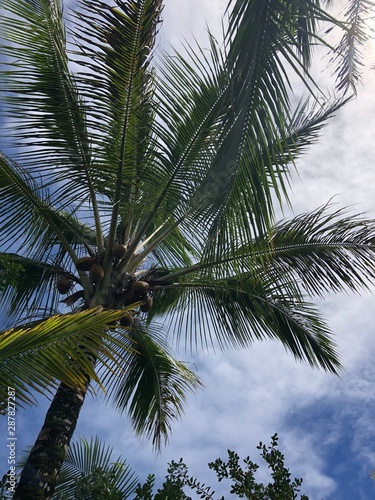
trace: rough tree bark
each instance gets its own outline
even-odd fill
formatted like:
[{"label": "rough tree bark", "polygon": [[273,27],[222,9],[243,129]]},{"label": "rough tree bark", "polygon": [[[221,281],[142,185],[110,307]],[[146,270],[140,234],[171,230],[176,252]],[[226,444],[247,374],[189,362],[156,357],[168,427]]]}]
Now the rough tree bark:
[{"label": "rough tree bark", "polygon": [[31,451],[14,494],[13,500],[43,500],[51,498],[55,488],[56,480],[70,443],[89,384],[89,380],[87,380],[86,386],[79,390],[68,387],[64,384],[60,385],[48,411],[42,428]]}]

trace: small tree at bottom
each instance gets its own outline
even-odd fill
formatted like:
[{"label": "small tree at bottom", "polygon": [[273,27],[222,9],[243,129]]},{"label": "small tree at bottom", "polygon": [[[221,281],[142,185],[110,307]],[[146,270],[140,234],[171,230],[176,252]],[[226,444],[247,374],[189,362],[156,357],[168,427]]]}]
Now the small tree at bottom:
[{"label": "small tree at bottom", "polygon": [[[231,480],[230,494],[242,498],[246,498],[250,500],[297,500],[303,480],[299,477],[292,480],[289,470],[285,466],[285,456],[278,448],[278,437],[276,433],[271,438],[271,445],[267,447],[261,441],[257,447],[261,451],[261,455],[271,472],[272,480],[266,485],[256,480],[255,473],[259,469],[259,465],[252,461],[249,456],[242,460],[244,465],[241,465],[239,455],[229,449],[227,463],[219,458],[208,464],[209,468],[215,471],[219,482],[225,479]],[[139,484],[136,490],[136,496],[134,500],[193,500],[184,491],[188,489],[193,491],[201,498],[207,500],[215,500],[214,492],[210,486],[207,486],[188,474],[188,468],[181,458],[178,462],[172,461],[169,465],[166,478],[161,488],[154,494],[155,476],[150,474],[143,485]],[[302,494],[299,500],[309,500],[307,495]],[[219,500],[225,500],[224,495]]]}]

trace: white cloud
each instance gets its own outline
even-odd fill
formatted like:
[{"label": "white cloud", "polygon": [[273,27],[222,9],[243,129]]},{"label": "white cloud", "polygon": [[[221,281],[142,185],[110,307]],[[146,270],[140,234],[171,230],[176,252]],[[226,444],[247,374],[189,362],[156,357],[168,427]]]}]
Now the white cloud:
[{"label": "white cloud", "polygon": [[222,34],[221,23],[227,4],[227,0],[214,0],[216,1],[201,0],[197,3],[193,4],[185,0],[164,0],[165,7],[163,13],[163,24],[160,33],[161,43],[165,49],[171,45],[175,47],[179,46],[181,41],[186,38],[191,41],[193,35],[203,44],[207,41],[206,28],[207,24],[214,36],[220,39]]}]

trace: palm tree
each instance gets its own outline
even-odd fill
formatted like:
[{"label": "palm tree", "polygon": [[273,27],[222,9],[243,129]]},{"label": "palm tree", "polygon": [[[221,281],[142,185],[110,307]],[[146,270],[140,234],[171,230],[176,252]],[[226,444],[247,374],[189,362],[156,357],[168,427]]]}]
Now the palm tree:
[{"label": "palm tree", "polygon": [[100,500],[104,498],[114,500],[127,499],[134,491],[139,480],[124,459],[120,456],[115,458],[111,447],[104,444],[97,436],[89,441],[82,436],[78,441],[74,442],[68,451],[62,467],[61,474],[58,480],[53,500],[85,499]]},{"label": "palm tree", "polygon": [[245,347],[264,337],[277,338],[297,358],[336,373],[341,367],[329,329],[315,307],[307,301],[306,294],[322,296],[328,291],[360,290],[373,279],[375,223],[323,208],[276,225],[274,205],[286,202],[289,175],[296,159],[316,139],[325,123],[346,101],[338,99],[319,107],[304,102],[291,109],[289,75],[293,71],[318,102],[319,92],[308,72],[312,44],[320,41],[316,28],[319,20],[340,26],[316,1],[294,0],[230,0],[228,7],[229,20],[222,47],[209,35],[210,50],[186,44],[186,55],[162,56],[156,70],[151,61],[162,9],[162,0],[79,0],[76,9],[64,17],[60,0],[2,0],[2,52],[9,63],[3,73],[11,143],[9,153],[0,155],[0,233],[3,246],[1,304],[16,328],[3,334],[5,350],[2,378],[19,392],[24,403],[33,401],[32,388],[45,392],[61,381],[41,431],[27,461],[14,498],[50,498],[91,380],[106,388],[116,407],[129,413],[136,431],[151,436],[158,447],[169,432],[172,420],[182,412],[186,392],[200,386],[197,377],[171,355],[160,318],[168,317],[170,336],[197,350],[210,345]]}]

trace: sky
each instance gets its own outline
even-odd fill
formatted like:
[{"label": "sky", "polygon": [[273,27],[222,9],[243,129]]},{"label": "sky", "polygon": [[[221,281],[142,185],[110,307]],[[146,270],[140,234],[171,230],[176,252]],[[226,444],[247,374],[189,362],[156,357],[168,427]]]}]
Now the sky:
[{"label": "sky", "polygon": [[[149,443],[134,436],[126,415],[119,415],[101,401],[87,399],[81,414],[76,433],[88,437],[98,435],[113,446],[116,456],[121,454],[144,481],[149,472],[163,478],[169,461],[183,457],[192,475],[213,486],[218,497],[226,492],[225,486],[216,483],[214,474],[207,468],[207,463],[219,457],[225,458],[227,448],[234,450],[242,457],[249,455],[258,462],[257,442],[269,443],[271,435],[278,433],[280,446],[293,477],[304,477],[302,491],[313,500],[370,500],[375,498],[375,482],[369,478],[369,469],[375,469],[375,404],[373,387],[375,382],[375,317],[374,296],[369,292],[360,296],[351,294],[326,297],[318,302],[334,334],[345,370],[339,378],[296,362],[279,344],[269,341],[254,344],[252,349],[222,353],[208,353],[192,359],[183,352],[178,353],[179,359],[186,360],[204,381],[204,389],[189,397],[186,413],[174,426],[168,445],[156,456]],[[364,212],[370,217],[375,217],[374,185],[375,181],[375,69],[375,41],[367,47],[363,79],[357,97],[338,112],[325,129],[321,138],[297,163],[299,176],[295,176],[290,196],[294,214],[313,210],[331,199],[337,209],[351,204],[353,212]],[[187,0],[166,0],[159,44],[165,49],[168,43],[178,46],[181,36],[190,37],[193,32],[202,43],[204,39],[206,20],[214,34],[220,35],[220,20],[227,1],[199,0],[199,10],[192,9],[192,3]],[[20,449],[25,443],[32,444],[42,422],[47,405],[44,400],[39,408],[20,413],[17,421]],[[324,84],[326,76],[319,71],[327,61],[317,61],[317,75]],[[6,453],[2,441],[0,451],[2,464]],[[259,478],[267,480],[267,472],[261,468]]]}]

